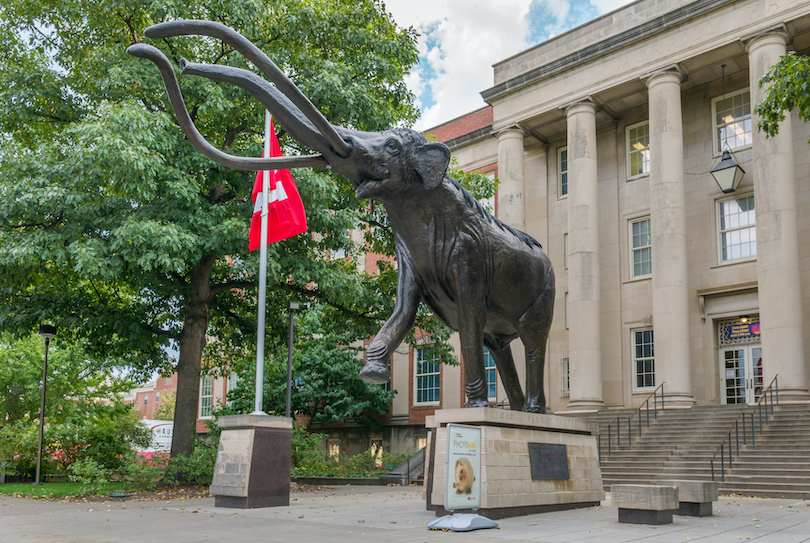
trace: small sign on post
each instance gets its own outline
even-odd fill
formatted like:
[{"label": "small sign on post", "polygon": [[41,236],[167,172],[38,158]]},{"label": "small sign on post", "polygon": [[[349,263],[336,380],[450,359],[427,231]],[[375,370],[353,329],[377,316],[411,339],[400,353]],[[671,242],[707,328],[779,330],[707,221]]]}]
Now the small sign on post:
[{"label": "small sign on post", "polygon": [[447,441],[445,499],[445,509],[451,511],[458,509],[469,509],[476,510],[481,507],[481,427],[447,424]]},{"label": "small sign on post", "polygon": [[456,509],[470,509],[476,512],[481,506],[481,486],[483,482],[481,471],[482,433],[480,427],[454,424],[447,424],[447,441],[444,502],[444,507],[451,514],[437,519],[428,524],[428,528],[432,530],[470,531],[480,529],[498,527],[497,523],[477,514],[452,514]]}]

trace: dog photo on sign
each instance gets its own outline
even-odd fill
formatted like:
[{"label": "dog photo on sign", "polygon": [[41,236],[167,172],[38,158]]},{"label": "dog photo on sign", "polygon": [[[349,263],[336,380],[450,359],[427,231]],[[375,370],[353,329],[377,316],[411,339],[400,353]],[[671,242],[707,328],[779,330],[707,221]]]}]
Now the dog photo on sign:
[{"label": "dog photo on sign", "polygon": [[459,458],[455,463],[455,481],[452,487],[456,489],[456,494],[471,494],[475,477],[474,469],[468,458]]}]

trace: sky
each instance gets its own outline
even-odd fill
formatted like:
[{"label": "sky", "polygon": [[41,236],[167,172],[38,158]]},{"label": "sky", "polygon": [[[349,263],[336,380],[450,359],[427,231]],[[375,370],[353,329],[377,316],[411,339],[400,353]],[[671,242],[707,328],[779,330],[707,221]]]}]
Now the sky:
[{"label": "sky", "polygon": [[418,40],[419,64],[408,76],[406,82],[416,96],[421,115],[414,128],[420,130],[433,127],[485,106],[479,93],[493,85],[493,64],[577,26],[629,3],[634,0],[385,0],[385,6],[400,27],[414,27],[420,34]]}]

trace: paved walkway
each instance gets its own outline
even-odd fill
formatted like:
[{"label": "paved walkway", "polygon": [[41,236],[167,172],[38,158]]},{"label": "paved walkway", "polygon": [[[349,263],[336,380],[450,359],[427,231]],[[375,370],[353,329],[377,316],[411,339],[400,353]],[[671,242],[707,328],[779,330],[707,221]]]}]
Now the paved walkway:
[{"label": "paved walkway", "polygon": [[379,487],[349,486],[318,492],[292,493],[289,507],[246,510],[215,508],[213,498],[159,502],[115,502],[92,504],[57,503],[0,497],[0,543],[150,542],[178,543],[208,541],[261,542],[265,543],[344,542],[445,542],[526,541],[556,543],[578,542],[597,543],[641,542],[679,543],[690,540],[717,543],[737,543],[748,540],[764,543],[789,543],[810,542],[810,501],[749,498],[721,498],[714,506],[714,516],[701,518],[675,517],[674,524],[659,526],[619,524],[617,509],[610,506],[609,497],[600,507],[498,520],[499,528],[462,534],[428,530],[425,525],[436,517],[425,510],[420,487]]}]

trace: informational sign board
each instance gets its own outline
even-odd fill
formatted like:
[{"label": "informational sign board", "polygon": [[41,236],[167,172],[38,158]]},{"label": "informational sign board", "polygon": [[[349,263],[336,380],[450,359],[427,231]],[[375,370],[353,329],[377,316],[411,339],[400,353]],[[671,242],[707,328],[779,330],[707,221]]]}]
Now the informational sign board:
[{"label": "informational sign board", "polygon": [[481,504],[481,428],[472,426],[447,424],[447,454],[445,495],[444,506],[446,510],[451,511],[458,509],[479,509]]},{"label": "informational sign board", "polygon": [[569,479],[569,472],[568,465],[567,450],[565,445],[557,444],[529,443],[529,453],[532,479]]},{"label": "informational sign board", "polygon": [[139,451],[143,453],[147,453],[169,452],[171,448],[172,437],[173,433],[173,421],[167,421],[146,419],[142,419],[141,423],[145,425],[151,430],[153,439],[150,447]]}]

